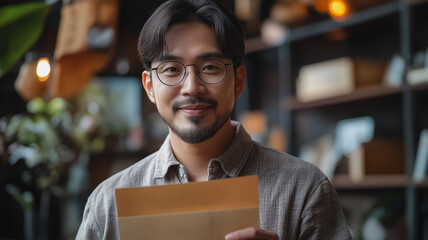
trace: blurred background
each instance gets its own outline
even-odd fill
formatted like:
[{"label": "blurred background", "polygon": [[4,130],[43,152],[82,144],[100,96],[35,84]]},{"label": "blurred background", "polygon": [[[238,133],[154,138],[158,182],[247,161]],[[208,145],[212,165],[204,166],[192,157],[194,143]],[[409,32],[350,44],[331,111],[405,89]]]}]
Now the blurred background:
[{"label": "blurred background", "polygon": [[[242,122],[253,139],[302,158],[318,166],[329,178],[336,189],[354,239],[428,239],[428,107],[428,0],[218,0],[237,15],[245,30],[247,82],[243,95],[238,99],[232,117]],[[74,239],[81,220],[84,205],[89,194],[101,181],[157,150],[167,133],[167,128],[142,90],[141,83],[142,66],[136,50],[138,35],[148,17],[163,0],[45,0],[0,0],[0,239]]]}]

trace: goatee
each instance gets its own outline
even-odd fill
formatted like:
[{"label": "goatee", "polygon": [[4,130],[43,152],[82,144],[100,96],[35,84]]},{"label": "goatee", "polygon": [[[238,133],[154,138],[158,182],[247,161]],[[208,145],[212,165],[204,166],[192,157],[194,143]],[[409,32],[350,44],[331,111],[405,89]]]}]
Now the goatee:
[{"label": "goatee", "polygon": [[[201,116],[191,116],[187,118],[194,126],[190,129],[185,129],[181,128],[171,121],[169,121],[161,115],[161,116],[164,121],[177,136],[185,142],[192,144],[201,143],[214,136],[217,132],[228,120],[231,115],[231,112],[216,116],[215,122],[209,126],[200,126],[200,122],[205,118],[205,115]],[[173,110],[174,112],[178,111],[179,107],[183,105],[190,104],[207,103],[211,105],[216,111],[217,104],[216,100],[198,97],[196,98],[188,98],[185,100],[177,102],[173,104]]]}]

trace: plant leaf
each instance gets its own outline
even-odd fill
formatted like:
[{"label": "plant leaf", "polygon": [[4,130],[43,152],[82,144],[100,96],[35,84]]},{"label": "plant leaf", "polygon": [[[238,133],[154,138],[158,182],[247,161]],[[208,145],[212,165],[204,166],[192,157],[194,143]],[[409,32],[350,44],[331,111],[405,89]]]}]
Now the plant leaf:
[{"label": "plant leaf", "polygon": [[31,47],[37,40],[40,36],[42,32],[45,20],[51,7],[41,2],[35,2],[33,3],[29,3],[12,5],[0,8],[0,78],[6,74],[16,63]]}]

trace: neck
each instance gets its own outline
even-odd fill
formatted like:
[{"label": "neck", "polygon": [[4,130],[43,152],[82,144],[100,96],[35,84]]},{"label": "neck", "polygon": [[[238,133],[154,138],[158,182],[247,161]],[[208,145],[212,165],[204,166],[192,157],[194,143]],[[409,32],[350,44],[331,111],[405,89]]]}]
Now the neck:
[{"label": "neck", "polygon": [[172,149],[177,160],[186,168],[188,179],[190,181],[204,181],[208,180],[208,165],[210,160],[221,156],[228,148],[234,136],[235,131],[229,120],[220,128],[214,136],[201,143],[191,144],[185,142],[170,130],[170,137]]}]

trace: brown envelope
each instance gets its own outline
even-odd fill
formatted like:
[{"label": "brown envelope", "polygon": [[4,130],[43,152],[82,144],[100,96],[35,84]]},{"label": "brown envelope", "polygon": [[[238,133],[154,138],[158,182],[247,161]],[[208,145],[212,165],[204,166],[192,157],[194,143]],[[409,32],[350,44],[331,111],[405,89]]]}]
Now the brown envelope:
[{"label": "brown envelope", "polygon": [[194,239],[221,240],[228,233],[242,228],[259,226],[258,197],[258,176],[243,177],[202,182],[147,187],[116,189],[116,198],[120,236],[121,240],[138,239],[149,239],[153,240],[170,239],[182,239],[190,240]]}]

